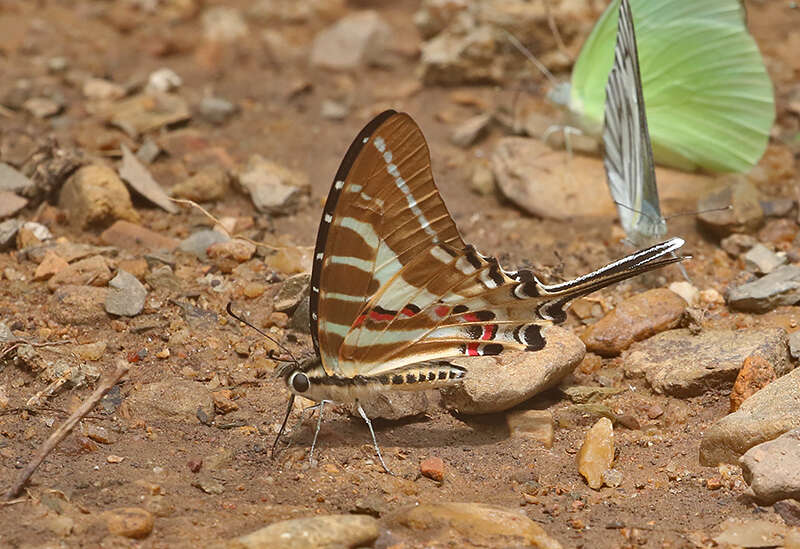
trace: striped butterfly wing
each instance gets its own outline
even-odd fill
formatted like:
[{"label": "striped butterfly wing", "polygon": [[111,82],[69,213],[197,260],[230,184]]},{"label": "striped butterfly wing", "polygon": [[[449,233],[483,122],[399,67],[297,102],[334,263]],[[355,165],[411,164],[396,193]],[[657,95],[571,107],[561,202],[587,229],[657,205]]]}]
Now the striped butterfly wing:
[{"label": "striped butterfly wing", "polygon": [[611,194],[617,206],[622,226],[631,241],[636,245],[641,245],[663,236],[666,231],[666,225],[661,214],[655,176],[653,154],[646,117],[633,21],[628,0],[622,0],[620,4],[617,36],[613,65],[608,77],[606,88],[605,119],[603,138],[605,149],[604,163]]},{"label": "striped butterfly wing", "polygon": [[[360,373],[341,358],[354,352],[345,345],[345,338],[368,303],[392,280],[415,258],[437,243],[461,249],[465,245],[434,184],[427,144],[419,128],[407,114],[386,111],[375,118],[361,131],[349,148],[338,170],[324,209],[315,247],[310,300],[310,325],[313,343],[328,375],[351,376]],[[371,313],[380,316],[379,309]],[[405,291],[415,290],[410,286]]]}]

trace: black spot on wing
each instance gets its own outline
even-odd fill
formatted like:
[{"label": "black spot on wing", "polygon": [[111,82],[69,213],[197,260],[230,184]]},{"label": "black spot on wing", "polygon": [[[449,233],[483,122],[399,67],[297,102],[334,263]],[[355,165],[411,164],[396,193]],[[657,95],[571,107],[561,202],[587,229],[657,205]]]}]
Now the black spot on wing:
[{"label": "black spot on wing", "polygon": [[500,267],[496,258],[491,258],[491,265],[489,271],[489,276],[496,285],[499,286],[503,285],[505,283],[505,279],[500,271]]},{"label": "black spot on wing", "polygon": [[542,349],[546,346],[546,341],[541,332],[541,326],[534,324],[529,324],[524,329],[523,335],[526,346],[526,351],[537,351]]},{"label": "black spot on wing", "polygon": [[494,312],[487,310],[479,311],[474,313],[478,320],[484,322],[493,320],[496,316]]},{"label": "black spot on wing", "polygon": [[481,260],[478,255],[473,245],[467,245],[465,248],[465,256],[469,263],[476,269],[481,268],[482,264]]},{"label": "black spot on wing", "polygon": [[490,356],[499,355],[503,350],[503,345],[496,343],[490,343],[482,346],[481,351],[482,356]]},{"label": "black spot on wing", "polygon": [[468,325],[464,327],[467,337],[471,339],[478,339],[482,336],[483,332],[483,328],[479,325]]},{"label": "black spot on wing", "polygon": [[462,304],[458,305],[457,305],[452,309],[452,313],[456,314],[460,314],[465,312],[468,311],[468,307]]}]

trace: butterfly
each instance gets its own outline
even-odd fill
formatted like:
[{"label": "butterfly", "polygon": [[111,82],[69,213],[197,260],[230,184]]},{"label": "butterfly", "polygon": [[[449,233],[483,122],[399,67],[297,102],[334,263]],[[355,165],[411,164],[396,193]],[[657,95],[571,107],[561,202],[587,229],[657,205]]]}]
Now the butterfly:
[{"label": "butterfly", "polygon": [[630,255],[571,281],[546,285],[530,270],[506,271],[494,257],[483,256],[463,240],[434,183],[428,146],[420,129],[408,114],[388,110],[373,118],[356,137],[342,160],[324,206],[315,246],[309,296],[310,329],[315,355],[307,360],[288,362],[279,370],[290,392],[287,412],[273,446],[274,453],[298,395],[315,401],[319,416],[308,459],[313,456],[324,406],[327,402],[353,403],[368,426],[380,464],[388,473],[370,421],[360,403],[382,392],[432,389],[459,382],[468,370],[445,361],[451,357],[496,355],[507,350],[538,351],[547,345],[547,327],[565,321],[567,304],[574,299],[614,283],[684,259],[673,254],[684,242],[677,237]]},{"label": "butterfly", "polygon": [[[654,157],[659,164],[689,171],[700,169],[711,172],[745,172],[756,164],[764,153],[775,116],[773,87],[757,45],[747,29],[744,10],[740,0],[631,0],[640,39],[638,48],[644,100],[647,104]],[[599,136],[603,122],[606,82],[615,57],[614,46],[619,0],[611,3],[598,21],[584,44],[573,68],[571,83],[557,86],[550,95],[554,101],[567,106],[577,126],[588,133]]]},{"label": "butterfly", "polygon": [[667,234],[666,222],[661,213],[655,174],[653,152],[649,134],[641,81],[634,24],[628,0],[620,0],[617,38],[614,53],[614,61],[607,80],[603,140],[605,150],[604,163],[610,192],[617,206],[621,224],[630,242],[637,247],[651,243]]}]

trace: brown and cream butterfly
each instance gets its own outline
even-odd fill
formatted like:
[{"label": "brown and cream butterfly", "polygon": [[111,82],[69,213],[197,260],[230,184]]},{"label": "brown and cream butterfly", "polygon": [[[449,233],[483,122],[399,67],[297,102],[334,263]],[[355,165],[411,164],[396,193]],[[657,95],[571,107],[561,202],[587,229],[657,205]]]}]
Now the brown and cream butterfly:
[{"label": "brown and cream butterfly", "polygon": [[486,257],[464,242],[434,183],[428,147],[420,129],[409,115],[389,110],[372,119],[356,137],[344,157],[327,198],[317,236],[310,287],[310,330],[316,356],[303,362],[288,364],[281,372],[292,395],[275,446],[283,432],[296,394],[318,402],[319,417],[309,457],[313,454],[325,402],[353,403],[368,425],[379,460],[388,473],[369,420],[359,402],[383,391],[431,389],[460,381],[468,371],[443,360],[456,357],[496,355],[506,350],[540,351],[547,343],[547,326],[565,321],[565,309],[571,300],[630,277],[679,261],[673,252],[684,244],[678,237],[633,254],[569,282],[544,285],[531,270],[505,271],[494,257]]}]

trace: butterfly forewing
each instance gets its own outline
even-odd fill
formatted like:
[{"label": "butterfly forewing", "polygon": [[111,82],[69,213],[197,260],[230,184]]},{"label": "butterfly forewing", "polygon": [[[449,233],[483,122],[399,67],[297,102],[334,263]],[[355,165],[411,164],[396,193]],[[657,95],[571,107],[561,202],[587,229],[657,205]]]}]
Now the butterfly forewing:
[{"label": "butterfly forewing", "polygon": [[603,137],[605,149],[604,163],[612,196],[617,204],[622,226],[629,238],[636,244],[663,236],[665,230],[660,209],[655,176],[653,156],[646,117],[633,21],[628,0],[623,0],[620,5],[616,46],[614,52],[614,62],[607,81],[606,90],[605,121]]},{"label": "butterfly forewing", "polygon": [[417,125],[405,114],[388,111],[377,117],[357,136],[341,164],[324,209],[315,250],[310,305],[312,338],[328,374],[351,376],[357,373],[345,365],[340,356],[345,338],[368,302],[409,262],[436,243],[462,248],[464,244],[433,182],[428,147]]}]

